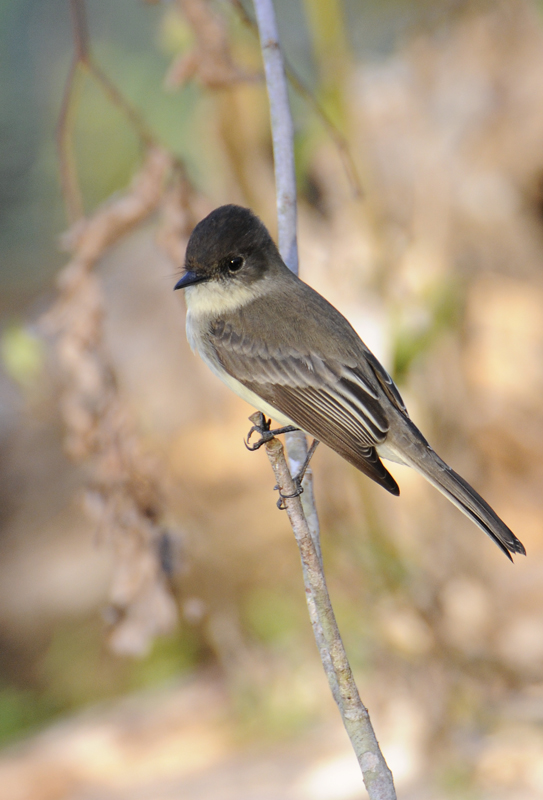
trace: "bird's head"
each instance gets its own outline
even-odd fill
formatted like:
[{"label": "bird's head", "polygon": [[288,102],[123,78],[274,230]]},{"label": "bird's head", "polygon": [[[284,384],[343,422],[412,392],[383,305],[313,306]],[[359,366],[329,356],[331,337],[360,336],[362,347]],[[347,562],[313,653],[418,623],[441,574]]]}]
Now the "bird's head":
[{"label": "bird's head", "polygon": [[274,266],[282,262],[276,246],[262,222],[248,209],[234,205],[226,205],[216,209],[196,225],[188,241],[185,259],[185,273],[173,288],[182,289],[205,283],[220,284],[224,289],[236,286],[249,286],[264,277]]}]

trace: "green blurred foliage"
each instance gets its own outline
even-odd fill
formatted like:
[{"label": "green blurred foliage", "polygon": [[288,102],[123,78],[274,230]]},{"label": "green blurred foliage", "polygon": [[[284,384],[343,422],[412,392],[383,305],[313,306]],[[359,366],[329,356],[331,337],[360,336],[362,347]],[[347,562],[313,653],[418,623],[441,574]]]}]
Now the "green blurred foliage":
[{"label": "green blurred foliage", "polygon": [[426,292],[424,299],[425,303],[426,317],[422,324],[414,326],[403,322],[401,314],[395,317],[396,327],[394,336],[393,359],[393,377],[400,385],[406,377],[414,361],[423,356],[433,347],[444,332],[455,329],[460,321],[463,301],[463,295],[461,287],[456,278],[447,278],[433,285],[430,291]]},{"label": "green blurred foliage", "polygon": [[31,686],[0,685],[0,744],[21,736],[51,720],[73,710],[116,697],[128,691],[137,691],[181,679],[206,659],[201,637],[193,627],[185,625],[170,636],[156,639],[151,650],[145,657],[135,660],[118,658],[107,648],[106,630],[96,615],[91,618],[60,622],[56,625],[47,644],[35,666],[36,679]]},{"label": "green blurred foliage", "polygon": [[28,386],[36,380],[43,368],[44,358],[43,341],[21,324],[10,324],[4,329],[0,336],[0,359],[7,374],[14,380],[23,386]]},{"label": "green blurred foliage", "polygon": [[204,644],[201,633],[196,629],[184,623],[176,632],[169,636],[156,639],[150,652],[145,658],[134,661],[129,667],[129,675],[126,688],[130,690],[136,690],[171,682],[194,670],[197,666],[205,664],[210,655],[208,648]]},{"label": "green blurred foliage", "polygon": [[41,693],[35,689],[21,689],[14,686],[8,686],[0,689],[0,744],[7,743],[16,737],[20,737],[46,723],[56,716],[62,713],[65,709],[62,704],[58,704],[46,694]]},{"label": "green blurred foliage", "polygon": [[304,622],[305,618],[300,619],[299,607],[288,594],[279,589],[273,590],[266,588],[255,587],[246,597],[243,604],[243,621],[248,631],[256,640],[272,647],[283,648],[288,646],[299,633],[300,624]]}]

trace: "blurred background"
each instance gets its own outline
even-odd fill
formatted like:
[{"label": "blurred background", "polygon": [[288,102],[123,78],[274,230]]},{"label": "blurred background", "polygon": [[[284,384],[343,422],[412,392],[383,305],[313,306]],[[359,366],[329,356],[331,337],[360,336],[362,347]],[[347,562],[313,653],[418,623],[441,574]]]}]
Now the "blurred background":
[{"label": "blurred background", "polygon": [[[190,229],[209,210],[227,201],[250,205],[276,233],[273,167],[267,103],[251,7],[207,0],[86,2],[5,0],[0,5],[0,251],[0,741],[0,797],[9,800],[196,800],[341,800],[366,796],[319,661],[306,611],[298,553],[285,515],[276,510],[273,477],[264,452],[249,454],[243,446],[251,410],[222,386],[190,351],[185,340],[183,298],[173,294]],[[414,419],[439,453],[482,493],[525,544],[528,556],[511,565],[492,542],[416,474],[392,464],[403,495],[393,499],[323,446],[314,457],[313,472],[330,593],[357,681],[402,799],[524,800],[543,798],[543,81],[543,6],[539,2],[468,0],[275,0],[279,29],[294,79],[291,97],[296,128],[301,276],[339,308],[393,374]],[[77,42],[81,59],[67,88]]]}]

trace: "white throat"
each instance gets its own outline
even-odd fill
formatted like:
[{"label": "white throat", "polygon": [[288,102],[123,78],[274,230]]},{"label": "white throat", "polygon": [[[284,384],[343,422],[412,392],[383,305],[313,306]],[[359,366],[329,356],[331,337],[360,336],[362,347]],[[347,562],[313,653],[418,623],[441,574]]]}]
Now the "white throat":
[{"label": "white throat", "polygon": [[262,281],[248,286],[243,284],[231,285],[214,280],[190,286],[185,289],[185,296],[187,309],[191,316],[219,316],[226,313],[235,311],[252,301],[262,292]]}]

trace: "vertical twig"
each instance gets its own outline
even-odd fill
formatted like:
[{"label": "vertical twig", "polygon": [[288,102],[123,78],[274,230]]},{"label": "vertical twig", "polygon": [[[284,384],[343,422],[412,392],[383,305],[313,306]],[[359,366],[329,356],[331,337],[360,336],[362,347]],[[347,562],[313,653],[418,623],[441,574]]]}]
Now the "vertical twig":
[{"label": "vertical twig", "polygon": [[[278,242],[280,252],[286,264],[294,273],[298,275],[296,180],[293,142],[294,131],[288,96],[287,82],[277,28],[273,3],[269,0],[262,2],[255,0],[254,4],[265,70],[270,112],[273,143],[278,225]],[[303,464],[307,453],[307,444],[305,436],[301,433],[291,433],[286,436],[287,448],[291,468],[296,474]],[[320,557],[320,541],[318,520],[314,503],[311,473],[308,472],[304,490],[303,503],[306,514],[311,522],[311,529],[314,545]]]},{"label": "vertical twig", "polygon": [[[327,590],[320,554],[318,524],[314,504],[310,503],[308,508],[311,530],[300,497],[292,497],[285,500],[287,511],[300,551],[310,617],[321,658],[329,683],[360,765],[370,800],[396,800],[393,777],[380,750],[367,710],[361,701],[343,645]],[[253,0],[261,42],[269,99],[274,151],[278,217],[279,249],[287,265],[297,274],[298,260],[296,238],[296,190],[293,145],[293,128],[288,99],[287,86],[272,0]],[[285,495],[293,495],[295,487],[285,459],[282,444],[276,438],[265,446],[279,487]],[[299,460],[306,445],[304,436],[302,444],[299,438],[293,441],[295,461]],[[292,449],[291,441],[287,442],[290,456]],[[307,491],[302,496],[308,506]]]},{"label": "vertical twig", "polygon": [[287,85],[272,0],[255,0],[255,9],[264,63],[269,100],[273,143],[278,219],[278,237],[279,249],[286,264],[294,273],[298,274],[298,258],[296,234],[297,219],[295,167],[293,145],[294,132],[288,97]]}]

